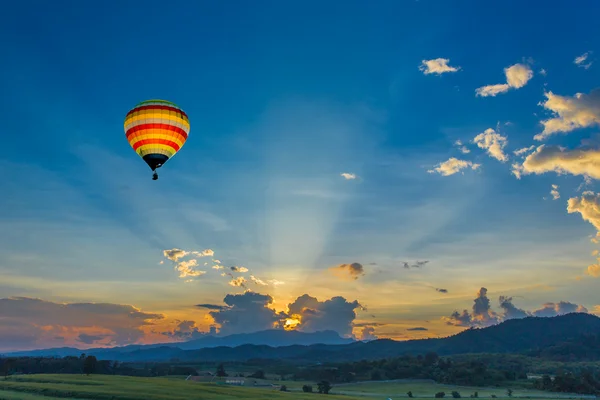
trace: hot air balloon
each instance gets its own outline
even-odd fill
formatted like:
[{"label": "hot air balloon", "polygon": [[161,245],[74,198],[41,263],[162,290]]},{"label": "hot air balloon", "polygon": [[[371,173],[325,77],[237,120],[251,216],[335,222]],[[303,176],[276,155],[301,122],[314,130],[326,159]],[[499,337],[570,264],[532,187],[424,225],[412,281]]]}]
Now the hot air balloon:
[{"label": "hot air balloon", "polygon": [[157,169],[161,167],[182,148],[187,139],[190,129],[190,125],[188,117],[184,111],[172,102],[161,100],[148,100],[138,104],[126,114],[124,128],[127,140],[136,153],[146,162],[153,172],[153,181],[158,179]]}]

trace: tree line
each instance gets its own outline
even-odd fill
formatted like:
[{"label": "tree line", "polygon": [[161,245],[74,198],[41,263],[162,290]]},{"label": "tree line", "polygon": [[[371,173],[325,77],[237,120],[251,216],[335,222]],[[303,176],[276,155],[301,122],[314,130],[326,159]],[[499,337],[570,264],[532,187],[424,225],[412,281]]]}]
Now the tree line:
[{"label": "tree line", "polygon": [[[253,360],[244,364],[246,369],[254,365],[259,367],[253,372],[244,374],[237,372],[236,376],[246,376],[261,379],[265,379],[265,372],[276,374],[282,379],[310,381],[331,384],[370,380],[419,379],[430,379],[440,383],[467,386],[501,386],[513,382],[527,379],[527,373],[532,371],[532,366],[536,359],[506,354],[501,355],[485,354],[441,357],[432,351],[423,355],[413,356],[409,355],[377,360],[364,360],[356,362],[329,363],[309,365],[290,364],[282,360]],[[116,361],[98,360],[93,356],[83,354],[79,357],[66,356],[62,358],[40,357],[20,357],[0,358],[0,370],[5,375],[22,373],[26,374],[45,373],[89,373],[139,376],[198,375],[195,367],[174,362],[136,363],[121,363]],[[600,363],[554,363],[546,366],[536,367],[545,369],[545,374],[541,380],[532,380],[531,385],[540,390],[589,394],[600,394]],[[227,376],[224,363],[216,366],[215,376]],[[325,391],[326,385],[322,384],[320,389]],[[550,374],[556,374],[554,379],[550,378]]]}]

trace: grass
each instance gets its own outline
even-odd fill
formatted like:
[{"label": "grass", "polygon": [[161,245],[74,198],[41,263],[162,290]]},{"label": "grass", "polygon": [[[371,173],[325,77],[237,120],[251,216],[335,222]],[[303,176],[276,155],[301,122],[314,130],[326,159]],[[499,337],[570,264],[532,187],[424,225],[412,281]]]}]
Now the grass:
[{"label": "grass", "polygon": [[[43,400],[65,398],[84,400],[199,400],[235,400],[239,399],[258,400],[277,399],[296,400],[316,400],[315,394],[308,394],[296,392],[292,393],[282,392],[272,389],[237,387],[162,378],[145,378],[104,375],[22,375],[10,377],[6,380],[0,379],[0,400]],[[356,397],[329,395],[327,399],[335,399],[356,400]]]},{"label": "grass", "polygon": [[[447,385],[421,381],[409,382],[391,382],[370,382],[341,385],[337,385],[332,389],[332,393],[357,395],[359,394],[382,395],[394,397],[403,397],[407,398],[407,392],[411,391],[414,397],[424,397],[433,398],[437,392],[445,392],[445,399],[452,399],[451,391],[458,391],[463,398],[468,398],[477,390],[479,398],[485,398],[490,399],[492,394],[500,398],[508,398],[507,391],[508,387],[474,387]],[[559,395],[567,397],[569,395],[565,393],[551,393],[535,390],[516,387],[511,387],[513,397],[518,398],[524,398],[528,397],[537,398],[555,398]],[[581,397],[573,394],[572,397],[576,398]]]},{"label": "grass", "polygon": [[[468,398],[476,390],[480,398],[490,399],[492,394],[500,398],[507,398],[506,388],[482,388],[445,385],[419,380],[411,382],[371,382],[335,385],[331,395],[324,397],[314,393],[301,393],[301,386],[307,382],[275,382],[285,384],[292,392],[283,392],[268,388],[240,387],[185,381],[183,377],[155,378],[145,378],[124,376],[98,375],[20,375],[11,377],[6,380],[0,379],[0,400],[52,400],[69,398],[75,400],[232,400],[242,399],[261,400],[273,399],[300,400],[336,399],[343,400],[400,398],[408,399],[406,392],[411,391],[416,398],[433,398],[436,392],[446,392],[446,399],[452,399],[451,392],[458,391],[464,398]],[[566,396],[568,394],[557,394],[513,387],[513,395],[515,399],[529,397],[540,399],[556,399],[557,395]],[[310,383],[314,390],[318,389],[316,383]],[[573,398],[580,397],[574,394]]]}]

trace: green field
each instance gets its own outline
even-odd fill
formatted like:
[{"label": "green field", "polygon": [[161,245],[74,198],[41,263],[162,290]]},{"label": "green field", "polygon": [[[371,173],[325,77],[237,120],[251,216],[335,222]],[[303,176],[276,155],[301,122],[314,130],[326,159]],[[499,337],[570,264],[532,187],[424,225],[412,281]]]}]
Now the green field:
[{"label": "green field", "polygon": [[[361,394],[375,395],[379,394],[392,397],[407,397],[407,392],[411,391],[414,397],[422,397],[433,398],[437,392],[445,392],[445,398],[452,399],[451,392],[455,391],[459,392],[462,398],[468,398],[477,390],[479,398],[491,398],[492,394],[499,398],[508,398],[507,392],[507,388],[492,388],[470,387],[450,385],[446,385],[423,381],[416,380],[413,382],[370,382],[351,384],[336,385],[331,393],[350,394],[356,395]],[[516,387],[511,387],[513,397],[520,398],[532,397],[533,398],[555,398],[558,394]],[[565,397],[569,394],[559,394]]]},{"label": "green field", "polygon": [[[222,384],[185,381],[184,377],[151,378],[105,375],[64,375],[23,375],[13,376],[5,380],[0,378],[0,400],[47,400],[51,399],[110,400],[182,400],[195,399],[200,400],[271,399],[306,400],[323,398],[318,393],[301,393],[303,382],[273,382],[285,384],[292,392],[281,392],[275,389],[269,388],[227,386]],[[363,400],[367,399],[408,398],[406,392],[411,391],[415,398],[433,398],[436,392],[446,392],[446,399],[452,399],[451,392],[458,391],[463,398],[469,398],[476,390],[480,398],[490,399],[492,394],[500,398],[508,399],[505,388],[481,388],[446,385],[417,380],[406,382],[371,382],[335,385],[327,399]],[[525,389],[514,387],[513,398],[526,398],[545,399],[568,398],[568,394],[558,394]],[[315,391],[318,386],[314,383],[310,383]],[[574,395],[570,398],[580,398],[581,396]]]},{"label": "green field", "polygon": [[[150,378],[141,378],[121,376],[103,375],[86,376],[82,375],[21,375],[11,377],[6,380],[0,378],[0,400],[43,400],[65,398],[73,399],[124,400],[227,400],[246,399],[259,400],[276,399],[299,400],[316,399],[318,394],[296,392],[290,393],[282,392],[268,388],[237,387],[187,381],[180,379]],[[326,399],[337,399],[356,400],[356,397],[328,395]]]}]

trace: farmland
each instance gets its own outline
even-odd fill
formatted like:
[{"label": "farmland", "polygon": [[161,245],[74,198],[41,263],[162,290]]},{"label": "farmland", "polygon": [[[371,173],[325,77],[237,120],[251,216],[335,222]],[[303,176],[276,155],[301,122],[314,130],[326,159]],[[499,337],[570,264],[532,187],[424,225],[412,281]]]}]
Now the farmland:
[{"label": "farmland", "polygon": [[[5,380],[0,380],[0,400],[47,400],[51,399],[112,400],[174,400],[195,399],[199,400],[270,399],[304,400],[322,398],[318,393],[302,393],[302,386],[305,382],[273,382],[285,384],[291,392],[282,392],[273,388],[248,386],[244,387],[228,386],[214,382],[199,382],[187,381],[182,377],[154,378],[102,375],[23,375],[13,376]],[[446,392],[446,398],[451,398],[451,392],[456,391],[467,398],[476,391],[480,398],[491,398],[492,394],[500,398],[507,398],[506,388],[483,388],[443,385],[422,380],[408,381],[370,382],[335,385],[327,399],[363,400],[367,399],[408,398],[407,392],[411,391],[415,398],[434,398],[436,392]],[[579,398],[583,396],[573,396],[513,388],[513,398],[555,399],[560,398]],[[311,383],[315,391],[317,384]],[[269,380],[258,383],[268,384]]]},{"label": "farmland", "polygon": [[[22,375],[11,377],[5,380],[0,380],[0,400],[42,400],[64,398],[74,399],[115,400],[223,400],[250,399],[254,400],[279,399],[298,400],[315,399],[316,394],[296,392],[292,393],[287,393],[268,388],[236,387],[206,383],[193,382],[182,379],[147,378],[101,375],[86,376],[82,375]],[[354,400],[354,397],[329,395],[327,399],[339,399]]]}]

